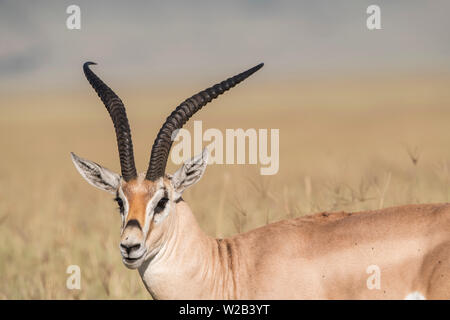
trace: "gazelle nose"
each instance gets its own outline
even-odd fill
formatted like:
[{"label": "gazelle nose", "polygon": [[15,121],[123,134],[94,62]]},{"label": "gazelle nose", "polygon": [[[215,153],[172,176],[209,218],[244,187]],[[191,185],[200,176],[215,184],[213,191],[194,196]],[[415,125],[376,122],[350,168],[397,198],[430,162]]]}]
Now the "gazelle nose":
[{"label": "gazelle nose", "polygon": [[124,241],[120,243],[120,247],[128,254],[129,254],[134,251],[136,251],[140,249],[141,245],[140,243],[131,243],[127,241],[128,238]]}]

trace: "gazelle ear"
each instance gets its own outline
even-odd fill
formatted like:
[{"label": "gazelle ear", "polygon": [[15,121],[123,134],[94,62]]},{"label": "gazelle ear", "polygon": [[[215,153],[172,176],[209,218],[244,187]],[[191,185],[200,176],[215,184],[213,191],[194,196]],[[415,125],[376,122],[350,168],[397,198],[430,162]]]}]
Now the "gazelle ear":
[{"label": "gazelle ear", "polygon": [[83,178],[89,183],[95,187],[108,192],[115,194],[120,185],[120,176],[106,168],[105,168],[94,162],[79,157],[73,153],[71,153],[71,158],[76,168]]},{"label": "gazelle ear", "polygon": [[206,168],[208,161],[208,151],[205,147],[200,155],[195,156],[189,160],[184,163],[181,168],[178,169],[171,178],[171,182],[177,194],[175,200],[180,197],[184,190],[190,186],[194,184],[200,180]]}]

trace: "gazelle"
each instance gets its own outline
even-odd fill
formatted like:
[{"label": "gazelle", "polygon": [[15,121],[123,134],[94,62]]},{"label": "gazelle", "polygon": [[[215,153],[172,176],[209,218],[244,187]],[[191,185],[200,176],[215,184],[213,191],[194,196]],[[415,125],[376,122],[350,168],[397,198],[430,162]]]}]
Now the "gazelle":
[{"label": "gazelle", "polygon": [[[95,163],[72,154],[72,159],[80,174],[93,186],[114,194],[118,203],[122,220],[120,249],[125,267],[138,270],[147,289],[154,299],[399,299],[408,298],[423,299],[450,298],[450,204],[409,205],[381,210],[355,213],[324,213],[281,221],[226,239],[214,239],[201,231],[189,207],[182,197],[183,191],[200,180],[206,168],[208,155],[206,150],[185,163],[172,176],[166,173],[165,168],[175,131],[183,126],[189,118],[206,104],[259,70],[264,64],[258,65],[199,93],[181,103],[169,116],[158,133],[152,148],[148,170],[145,174],[138,174],[135,167],[131,134],[124,106],[118,96],[91,71],[88,62],[83,65],[85,75],[107,108],[115,128],[121,167],[121,176]],[[377,285],[370,286],[371,277],[376,277]]]}]

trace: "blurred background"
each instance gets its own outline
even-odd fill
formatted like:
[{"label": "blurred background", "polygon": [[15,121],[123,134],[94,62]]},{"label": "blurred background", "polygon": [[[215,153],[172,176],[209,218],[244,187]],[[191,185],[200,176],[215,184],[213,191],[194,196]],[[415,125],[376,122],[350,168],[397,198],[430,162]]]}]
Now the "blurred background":
[{"label": "blurred background", "polygon": [[[137,272],[124,268],[118,249],[120,217],[110,196],[88,185],[77,173],[70,160],[70,151],[120,172],[113,126],[104,107],[82,74],[82,62],[95,61],[99,65],[92,68],[125,102],[133,134],[136,163],[141,172],[146,170],[152,142],[164,119],[181,101],[195,93],[261,62],[266,62],[263,69],[197,114],[194,119],[203,121],[203,128],[280,129],[280,168],[277,175],[259,176],[259,165],[211,165],[199,184],[186,192],[185,196],[204,231],[211,236],[223,237],[246,231],[280,219],[297,217],[314,212],[371,210],[408,203],[447,202],[450,194],[450,58],[448,1],[376,1],[381,9],[381,30],[368,30],[366,9],[373,1],[173,1],[167,3],[152,1],[0,1],[0,295],[0,299],[115,299],[149,298]],[[81,290],[66,289],[66,269],[70,264],[81,267]],[[68,30],[66,8],[74,3],[81,8],[81,30]],[[168,172],[177,168],[170,162]],[[185,128],[192,130],[192,120]]]}]

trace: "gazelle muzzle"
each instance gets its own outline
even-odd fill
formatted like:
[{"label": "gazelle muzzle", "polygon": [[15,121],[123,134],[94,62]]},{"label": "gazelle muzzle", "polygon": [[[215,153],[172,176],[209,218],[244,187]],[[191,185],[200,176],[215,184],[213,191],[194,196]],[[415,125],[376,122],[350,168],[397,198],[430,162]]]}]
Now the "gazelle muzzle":
[{"label": "gazelle muzzle", "polygon": [[139,224],[136,220],[130,220],[127,224],[122,233],[121,241],[119,246],[122,255],[123,261],[126,266],[130,268],[135,268],[139,267],[143,260],[147,251],[145,244],[145,235],[142,229]]}]

